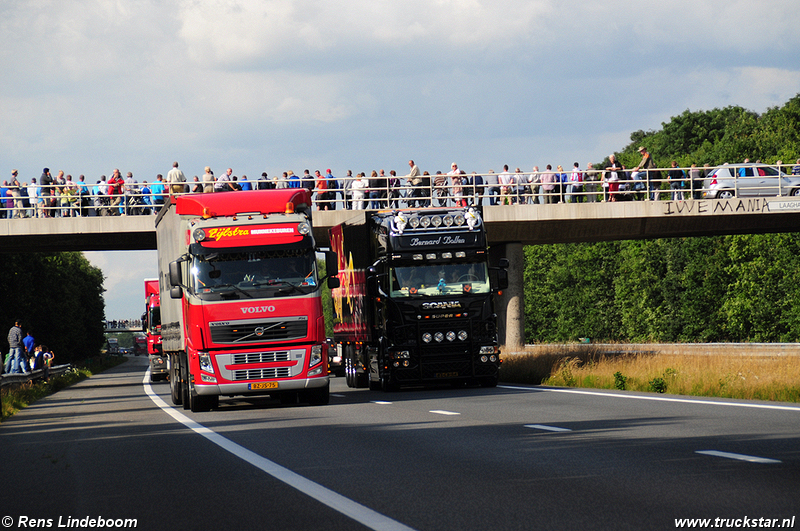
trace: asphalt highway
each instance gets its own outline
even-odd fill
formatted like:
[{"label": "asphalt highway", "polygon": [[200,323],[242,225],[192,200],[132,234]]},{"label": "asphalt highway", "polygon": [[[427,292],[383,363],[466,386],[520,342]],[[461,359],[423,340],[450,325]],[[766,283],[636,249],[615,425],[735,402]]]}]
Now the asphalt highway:
[{"label": "asphalt highway", "polygon": [[676,529],[676,519],[710,519],[710,524],[773,522],[779,528],[786,518],[800,530],[800,406],[791,404],[696,398],[652,394],[501,385],[494,389],[409,389],[391,394],[345,387],[343,378],[332,378],[331,402],[328,406],[284,405],[268,398],[222,399],[218,410],[195,414],[170,405],[168,383],[148,384],[146,358],[130,358],[126,363],[31,405],[0,425],[3,488],[0,505],[3,528],[89,527],[92,519],[121,524],[134,519],[138,530],[224,529],[229,530],[483,530]]}]

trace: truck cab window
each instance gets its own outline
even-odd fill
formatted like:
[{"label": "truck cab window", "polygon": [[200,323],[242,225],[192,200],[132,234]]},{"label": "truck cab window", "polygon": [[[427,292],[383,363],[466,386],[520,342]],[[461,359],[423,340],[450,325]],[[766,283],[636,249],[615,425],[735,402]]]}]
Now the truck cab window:
[{"label": "truck cab window", "polygon": [[395,267],[390,270],[391,292],[391,297],[407,297],[414,296],[431,297],[461,293],[484,294],[491,292],[486,263],[473,263],[421,265]]},{"label": "truck cab window", "polygon": [[207,300],[253,297],[256,293],[260,297],[271,297],[292,296],[309,293],[315,290],[318,284],[315,253],[310,249],[299,249],[289,250],[283,249],[279,251],[266,250],[243,252],[197,254],[193,256],[191,268],[191,287],[194,293]]}]

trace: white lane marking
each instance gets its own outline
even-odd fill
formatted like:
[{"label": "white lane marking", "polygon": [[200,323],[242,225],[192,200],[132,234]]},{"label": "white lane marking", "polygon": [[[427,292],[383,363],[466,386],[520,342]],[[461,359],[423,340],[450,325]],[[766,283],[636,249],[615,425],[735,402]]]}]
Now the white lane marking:
[{"label": "white lane marking", "polygon": [[781,461],[779,460],[754,456],[750,456],[741,454],[726,452],[711,450],[707,450],[703,451],[696,451],[696,453],[700,454],[744,461],[755,463],[761,463],[770,464],[781,463]]},{"label": "white lane marking", "polygon": [[391,405],[392,403],[393,402],[383,401],[371,401],[372,403],[380,405]]},{"label": "white lane marking", "polygon": [[552,426],[541,425],[535,424],[530,425],[525,425],[524,427],[533,429],[549,431],[554,432],[571,432],[572,430],[570,429]]},{"label": "white lane marking", "polygon": [[778,410],[800,412],[800,407],[794,406],[787,406],[764,404],[759,404],[698,400],[692,399],[651,396],[632,395],[616,393],[604,393],[571,389],[560,389],[510,386],[506,385],[499,385],[496,387],[505,389],[542,392],[549,392],[586,395],[604,397],[631,399],[684,403],[736,407]]},{"label": "white lane marking", "polygon": [[442,410],[431,410],[430,413],[436,414],[453,416],[460,415],[460,414],[461,413]]},{"label": "white lane marking", "polygon": [[375,531],[414,531],[413,529],[316,483],[249,450],[218,434],[212,430],[194,421],[167,404],[152,389],[149,382],[149,367],[143,379],[144,390],[154,403],[177,421],[210,441],[270,475],[329,507]]}]

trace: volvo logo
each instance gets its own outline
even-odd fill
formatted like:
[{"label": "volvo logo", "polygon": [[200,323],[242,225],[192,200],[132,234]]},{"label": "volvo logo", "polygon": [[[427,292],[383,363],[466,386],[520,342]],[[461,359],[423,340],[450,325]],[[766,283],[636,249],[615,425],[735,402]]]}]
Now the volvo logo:
[{"label": "volvo logo", "polygon": [[256,336],[260,337],[264,334],[265,330],[263,326],[259,326],[254,329],[254,332]]},{"label": "volvo logo", "polygon": [[423,310],[441,309],[445,309],[462,308],[460,301],[449,301],[445,302],[430,302],[421,304]]},{"label": "volvo logo", "polygon": [[271,305],[269,306],[262,306],[244,307],[240,308],[243,314],[253,313],[274,312],[276,307]]}]

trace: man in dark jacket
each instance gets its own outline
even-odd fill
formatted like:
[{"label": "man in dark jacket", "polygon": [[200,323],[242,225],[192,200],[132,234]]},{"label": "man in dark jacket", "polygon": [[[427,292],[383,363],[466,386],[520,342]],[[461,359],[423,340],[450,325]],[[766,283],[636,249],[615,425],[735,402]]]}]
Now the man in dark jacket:
[{"label": "man in dark jacket", "polygon": [[14,325],[9,331],[7,339],[10,347],[9,357],[11,363],[8,372],[13,373],[27,373],[27,357],[23,352],[23,343],[22,330],[20,326],[19,320],[16,320]]}]

